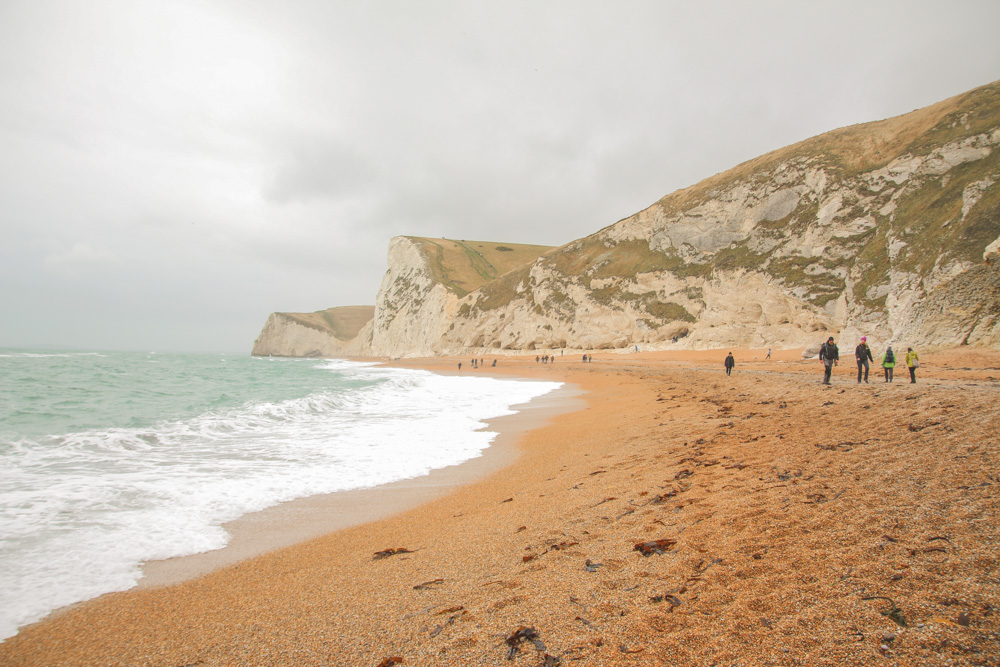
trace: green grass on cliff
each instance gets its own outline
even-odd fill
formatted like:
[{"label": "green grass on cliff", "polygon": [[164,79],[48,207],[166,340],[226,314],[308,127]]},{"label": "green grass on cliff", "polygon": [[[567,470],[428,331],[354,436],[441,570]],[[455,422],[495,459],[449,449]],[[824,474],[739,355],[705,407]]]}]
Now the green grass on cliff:
[{"label": "green grass on cliff", "polygon": [[348,341],[354,338],[360,331],[374,316],[375,306],[347,306],[332,308],[311,313],[279,313],[303,326],[327,333],[342,341]]},{"label": "green grass on cliff", "polygon": [[512,270],[530,263],[546,252],[553,250],[550,246],[441,239],[418,237],[406,237],[420,245],[434,278],[452,292],[461,297]]}]

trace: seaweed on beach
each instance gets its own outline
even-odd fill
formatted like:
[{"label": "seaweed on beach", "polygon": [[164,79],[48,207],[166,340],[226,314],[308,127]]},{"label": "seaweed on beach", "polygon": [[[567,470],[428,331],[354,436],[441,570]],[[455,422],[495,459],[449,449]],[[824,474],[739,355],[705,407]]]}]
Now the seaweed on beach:
[{"label": "seaweed on beach", "polygon": [[527,641],[532,643],[537,651],[546,652],[546,646],[541,640],[537,632],[533,627],[521,626],[516,630],[505,640],[509,647],[507,655],[507,660],[513,660],[517,653],[522,642]]},{"label": "seaweed on beach", "polygon": [[666,538],[654,540],[635,544],[634,550],[638,551],[644,556],[649,556],[654,554],[661,555],[667,552],[678,541]]},{"label": "seaweed on beach", "polygon": [[404,548],[392,548],[379,551],[374,554],[373,560],[378,560],[390,557],[395,555],[407,553],[414,553],[415,551]]}]

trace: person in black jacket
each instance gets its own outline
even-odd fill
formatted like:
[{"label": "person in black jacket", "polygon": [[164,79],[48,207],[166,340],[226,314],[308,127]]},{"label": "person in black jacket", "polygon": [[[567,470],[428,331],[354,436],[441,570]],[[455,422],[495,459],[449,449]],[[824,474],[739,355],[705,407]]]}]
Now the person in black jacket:
[{"label": "person in black jacket", "polygon": [[835,343],[832,336],[821,347],[819,355],[820,360],[824,363],[825,371],[823,383],[829,385],[833,366],[838,364],[839,360],[839,349]]},{"label": "person in black jacket", "polygon": [[732,353],[730,352],[726,358],[724,364],[726,371],[727,376],[731,375],[731,372],[735,365],[735,361]]},{"label": "person in black jacket", "polygon": [[864,382],[868,384],[869,378],[870,362],[874,360],[866,341],[866,337],[862,337],[860,342],[856,348],[855,352],[858,368],[857,382],[861,384],[862,378],[862,370],[863,372]]}]

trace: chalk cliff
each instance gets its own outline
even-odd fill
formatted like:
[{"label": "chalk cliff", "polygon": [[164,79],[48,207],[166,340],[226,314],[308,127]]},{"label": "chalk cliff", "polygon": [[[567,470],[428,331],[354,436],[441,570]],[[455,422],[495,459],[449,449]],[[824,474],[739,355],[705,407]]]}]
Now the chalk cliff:
[{"label": "chalk cliff", "polygon": [[852,342],[863,334],[876,343],[919,346],[963,344],[1000,347],[1000,81],[921,110],[887,120],[840,129],[773,152],[667,196],[641,212],[557,249],[397,236],[389,246],[389,266],[376,299],[373,318],[342,349],[352,355],[396,356],[568,349],[766,347],[805,347],[832,333]]},{"label": "chalk cliff", "polygon": [[313,313],[287,313],[277,312],[270,315],[253,346],[252,356],[322,357],[346,356],[349,345],[374,315],[374,306],[350,306],[333,308]]},{"label": "chalk cliff", "polygon": [[668,196],[648,208],[590,236],[558,249],[462,298],[438,350],[609,349],[641,344],[645,348],[809,345],[830,332],[851,341],[863,334],[878,343],[1000,346],[1000,270],[996,258],[1000,220],[1000,82],[921,110],[888,120],[838,130],[774,152]]}]

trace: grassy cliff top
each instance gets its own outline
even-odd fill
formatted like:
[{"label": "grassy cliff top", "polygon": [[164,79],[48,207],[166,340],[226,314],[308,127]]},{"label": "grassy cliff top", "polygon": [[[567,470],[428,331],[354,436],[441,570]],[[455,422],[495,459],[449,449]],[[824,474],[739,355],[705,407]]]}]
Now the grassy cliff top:
[{"label": "grassy cliff top", "polygon": [[406,237],[420,245],[428,260],[428,265],[435,278],[447,288],[459,296],[463,296],[506,273],[530,263],[553,248],[549,246],[479,241],[453,240],[440,238]]},{"label": "grassy cliff top", "polygon": [[322,331],[328,332],[336,338],[342,341],[348,341],[354,338],[365,324],[369,322],[374,316],[375,306],[346,306],[332,308],[311,313],[279,313],[304,326]]},{"label": "grassy cliff top", "polygon": [[863,123],[834,130],[762,155],[686,188],[667,195],[655,203],[666,211],[679,211],[698,205],[733,183],[750,179],[754,174],[768,172],[781,163],[800,158],[822,158],[824,166],[843,177],[879,168],[906,154],[920,155],[955,139],[991,130],[1000,122],[1000,81],[996,81],[924,108],[884,120]]}]

